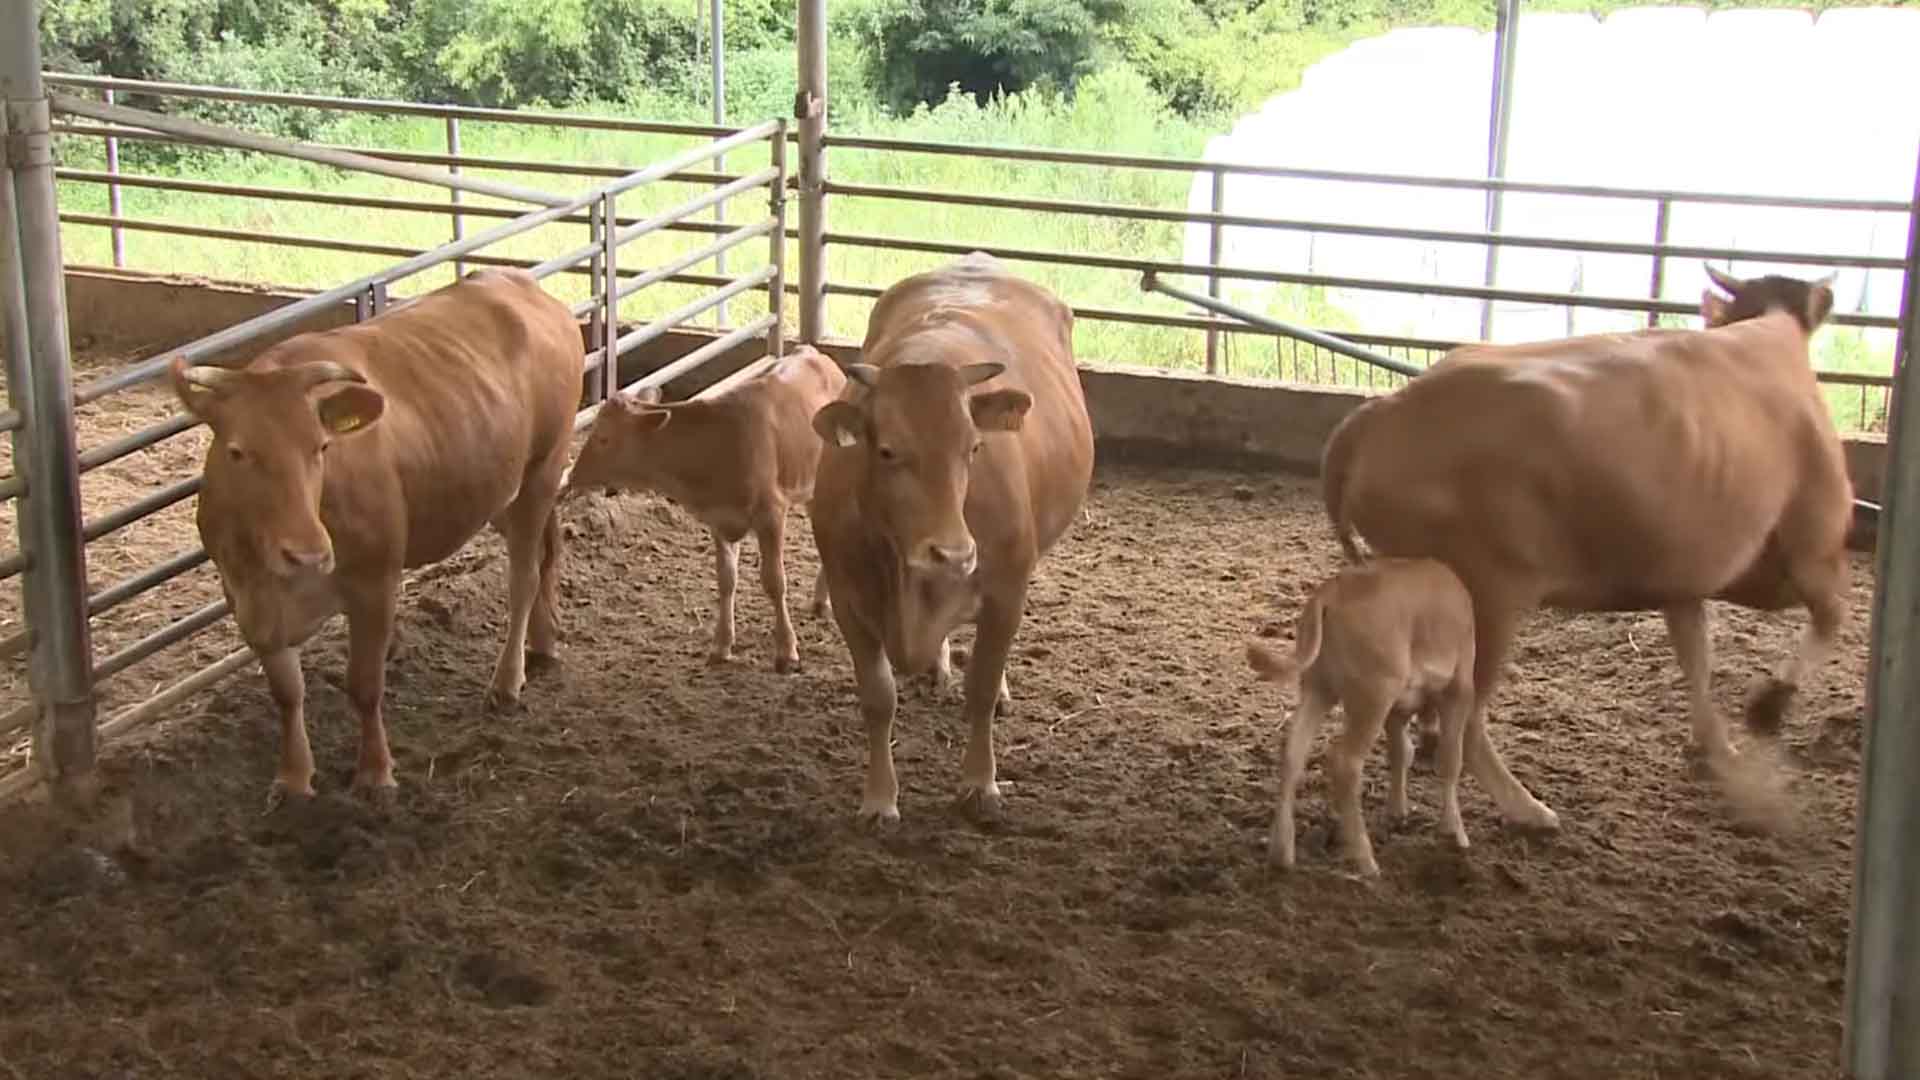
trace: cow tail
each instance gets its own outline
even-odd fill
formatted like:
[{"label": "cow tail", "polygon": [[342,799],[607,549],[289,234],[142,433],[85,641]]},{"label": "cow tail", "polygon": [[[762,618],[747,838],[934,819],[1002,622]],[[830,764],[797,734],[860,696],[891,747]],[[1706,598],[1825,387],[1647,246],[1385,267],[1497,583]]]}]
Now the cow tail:
[{"label": "cow tail", "polygon": [[1355,452],[1358,425],[1368,405],[1363,404],[1336,425],[1323,451],[1321,466],[1321,487],[1326,512],[1346,560],[1356,564],[1364,561],[1364,556],[1358,544],[1356,531],[1348,515],[1345,499],[1346,485]]},{"label": "cow tail", "polygon": [[558,502],[549,512],[542,532],[539,565],[539,582],[535,601],[540,615],[558,632],[558,596],[559,576],[557,570],[562,552],[563,544]]},{"label": "cow tail", "polygon": [[1260,681],[1295,683],[1303,671],[1312,665],[1319,655],[1322,643],[1325,606],[1321,595],[1316,594],[1309,601],[1295,621],[1295,645],[1291,656],[1283,656],[1257,643],[1248,643],[1247,659]]}]

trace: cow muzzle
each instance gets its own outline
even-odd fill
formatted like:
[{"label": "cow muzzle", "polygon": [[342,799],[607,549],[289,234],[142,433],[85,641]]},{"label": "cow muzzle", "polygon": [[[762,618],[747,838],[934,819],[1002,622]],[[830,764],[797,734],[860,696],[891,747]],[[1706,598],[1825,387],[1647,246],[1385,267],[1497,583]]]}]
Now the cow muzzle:
[{"label": "cow muzzle", "polygon": [[963,578],[970,576],[978,566],[977,544],[969,537],[960,544],[944,544],[933,542],[924,545],[916,556],[907,560],[913,570],[925,574]]}]

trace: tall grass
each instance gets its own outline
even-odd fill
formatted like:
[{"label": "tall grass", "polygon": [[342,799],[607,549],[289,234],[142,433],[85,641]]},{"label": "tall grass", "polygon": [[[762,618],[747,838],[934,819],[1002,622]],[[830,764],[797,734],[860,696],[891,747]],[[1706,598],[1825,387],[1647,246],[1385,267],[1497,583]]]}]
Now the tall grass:
[{"label": "tall grass", "polygon": [[[971,145],[1020,145],[1198,158],[1212,129],[1172,113],[1138,74],[1115,66],[1087,78],[1071,98],[1036,92],[979,105],[964,95],[899,119],[856,106],[835,108],[833,130]],[[1172,223],[835,196],[827,209],[831,232],[1171,260],[1182,256],[1182,226]],[[838,148],[831,152],[830,173],[837,181],[1184,209],[1191,173],[1033,164],[991,158]],[[124,187],[124,216],[237,230],[260,237],[298,235],[426,250],[450,239],[451,219],[439,214],[360,209]],[[135,268],[285,286],[322,287],[378,270],[394,257],[126,231],[127,264]],[[127,144],[125,171],[250,185],[446,202],[442,189],[271,157],[229,151],[146,154]],[[469,122],[462,124],[463,155],[543,162],[570,162],[636,168],[697,145],[686,137]],[[1077,325],[1076,352],[1085,360],[1193,369],[1203,364],[1204,336],[1197,331],[1085,319]],[[1385,386],[1380,374],[1257,335],[1230,335],[1220,351],[1234,375]],[[1079,306],[1191,315],[1180,302],[1141,292],[1135,272],[1020,262],[1018,269]],[[327,141],[349,146],[444,153],[446,131],[439,120],[348,115],[330,129]],[[949,256],[832,244],[827,250],[830,282],[878,287],[946,261]],[[1326,329],[1361,331],[1316,288],[1288,287],[1238,295],[1271,315]],[[1823,332],[1816,363],[1843,371],[1890,371],[1891,343],[1837,328]],[[585,226],[551,225],[486,249],[489,254],[540,260],[587,242]],[[710,242],[706,234],[661,231],[621,248],[617,261],[628,271],[648,267]],[[642,93],[629,105],[575,110],[656,120],[702,121],[702,104]],[[648,320],[700,297],[705,287],[667,284],[645,290],[622,306],[623,320]],[[620,197],[622,216],[643,216],[691,199],[703,187],[664,181]],[[1873,426],[1883,392],[1838,386],[1830,392],[1842,427]],[[70,263],[104,265],[110,262],[109,234],[103,227],[70,225],[63,230]],[[834,296],[827,307],[829,333],[856,339],[863,334],[869,299]],[[469,173],[566,194],[586,190],[598,179],[469,169]],[[66,211],[106,214],[105,186],[66,180],[59,195]],[[99,169],[104,156],[100,140],[66,137],[59,146],[63,165]],[[726,273],[737,276],[766,266],[769,245],[755,241],[728,254]],[[766,312],[764,294],[750,292],[729,304],[727,322],[741,324]],[[756,171],[769,161],[765,144],[729,155],[728,172]],[[748,195],[727,208],[732,224],[762,220],[765,197]],[[573,301],[590,295],[585,277],[563,274],[547,282],[556,294]],[[451,267],[418,276],[395,291],[408,296],[452,281]],[[467,195],[466,206],[514,206],[500,200]],[[467,236],[499,222],[469,217]],[[788,247],[789,275],[798,253]]]}]

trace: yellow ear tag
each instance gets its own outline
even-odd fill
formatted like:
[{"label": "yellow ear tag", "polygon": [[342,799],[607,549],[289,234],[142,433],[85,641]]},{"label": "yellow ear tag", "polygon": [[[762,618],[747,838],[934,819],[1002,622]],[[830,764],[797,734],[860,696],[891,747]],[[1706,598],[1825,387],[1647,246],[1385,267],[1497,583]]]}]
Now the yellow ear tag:
[{"label": "yellow ear tag", "polygon": [[344,434],[355,430],[362,426],[362,418],[355,414],[345,414],[334,417],[329,424],[330,429],[337,434]]}]

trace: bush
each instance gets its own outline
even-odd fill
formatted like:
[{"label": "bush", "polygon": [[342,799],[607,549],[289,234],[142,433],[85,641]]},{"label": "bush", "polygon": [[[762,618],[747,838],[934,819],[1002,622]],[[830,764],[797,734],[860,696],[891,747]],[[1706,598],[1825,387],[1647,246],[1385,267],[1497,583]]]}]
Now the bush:
[{"label": "bush", "polygon": [[1070,93],[1080,78],[1096,66],[1108,30],[1126,14],[1125,0],[872,0],[851,10],[842,23],[864,49],[867,79],[883,103],[900,113],[945,100],[951,87],[956,85],[982,103],[997,94],[1015,94],[1034,86],[1050,85]]}]

